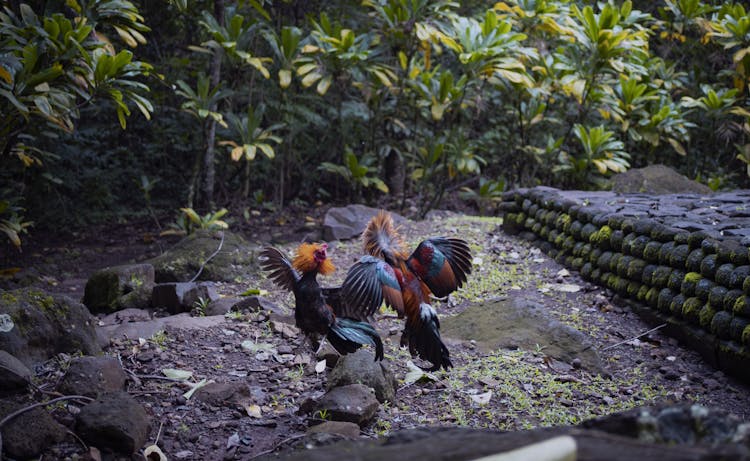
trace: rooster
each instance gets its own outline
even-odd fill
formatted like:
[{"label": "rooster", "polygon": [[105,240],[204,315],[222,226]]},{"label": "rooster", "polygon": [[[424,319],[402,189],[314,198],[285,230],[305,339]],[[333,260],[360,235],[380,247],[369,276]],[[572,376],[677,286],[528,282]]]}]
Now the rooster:
[{"label": "rooster", "polygon": [[260,255],[263,259],[260,264],[263,270],[270,272],[270,278],[279,286],[292,292],[295,298],[295,324],[309,337],[324,335],[335,349],[342,354],[352,353],[362,345],[369,344],[375,348],[375,360],[383,360],[383,345],[377,332],[370,324],[356,319],[340,316],[342,306],[339,288],[322,288],[317,281],[317,274],[326,275],[331,273],[336,269],[327,256],[327,244],[303,243],[298,248],[291,263],[279,249],[271,247],[265,248]]},{"label": "rooster", "polygon": [[441,368],[447,369],[452,366],[449,351],[441,339],[439,319],[436,312],[430,303],[431,295],[442,299],[463,285],[471,271],[472,257],[467,242],[458,238],[436,237],[422,241],[409,256],[403,249],[403,243],[388,212],[380,211],[368,224],[362,235],[364,249],[367,254],[350,268],[340,294],[347,304],[344,312],[356,318],[371,317],[384,301],[397,311],[399,318],[407,317],[401,341],[402,346],[408,346],[410,353],[432,363],[428,371],[435,371]]}]

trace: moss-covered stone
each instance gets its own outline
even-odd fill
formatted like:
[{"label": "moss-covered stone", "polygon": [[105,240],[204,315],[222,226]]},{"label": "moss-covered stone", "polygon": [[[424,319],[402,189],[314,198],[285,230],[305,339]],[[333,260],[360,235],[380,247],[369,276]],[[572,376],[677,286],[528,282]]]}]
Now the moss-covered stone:
[{"label": "moss-covered stone", "polygon": [[709,237],[707,233],[703,231],[696,231],[689,234],[687,243],[691,251],[692,249],[700,248],[703,240]]},{"label": "moss-covered stone", "polygon": [[725,287],[720,285],[715,285],[709,292],[709,296],[708,301],[710,305],[717,309],[723,309],[724,302],[724,298],[729,290]]},{"label": "moss-covered stone", "polygon": [[536,222],[532,225],[531,230],[532,232],[538,235],[541,234],[542,224],[543,223],[537,222]]},{"label": "moss-covered stone", "polygon": [[562,213],[556,218],[555,225],[557,229],[567,233],[567,229],[568,230],[572,221],[570,215],[566,213]]},{"label": "moss-covered stone", "polygon": [[663,288],[663,289],[659,291],[657,298],[656,307],[659,311],[666,313],[670,313],[670,306],[672,302],[675,297],[675,293],[671,290],[667,288]]},{"label": "moss-covered stone", "polygon": [[746,277],[743,283],[742,289],[745,294],[750,295],[750,277]]},{"label": "moss-covered stone", "polygon": [[[547,238],[547,241],[556,245],[557,238],[565,234],[561,234],[560,232],[553,228],[552,227],[549,231]],[[562,239],[561,237],[560,243],[562,243]]]},{"label": "moss-covered stone", "polygon": [[674,242],[667,242],[661,245],[659,252],[659,258],[658,262],[662,265],[670,265],[670,260],[671,254],[677,244]]},{"label": "moss-covered stone", "polygon": [[653,239],[662,242],[672,241],[678,229],[675,229],[659,223],[659,224],[654,225],[649,235]]},{"label": "moss-covered stone", "polygon": [[[666,313],[670,313],[678,317],[682,316],[682,308],[686,298],[682,293],[676,293],[671,299],[666,307],[666,310],[662,310],[665,308],[663,306],[659,309]],[[663,289],[661,293],[669,289]]]},{"label": "moss-covered stone", "polygon": [[718,245],[717,252],[720,262],[723,263],[729,262],[736,265],[744,265],[748,264],[748,256],[747,247],[734,240],[724,240]]},{"label": "moss-covered stone", "polygon": [[644,260],[637,258],[633,258],[628,265],[627,270],[626,276],[631,280],[638,281],[642,280],[642,275],[643,271],[647,264]]},{"label": "moss-covered stone", "polygon": [[570,265],[571,268],[576,271],[580,271],[584,264],[584,262],[583,258],[579,257],[572,257],[571,255],[572,259]]},{"label": "moss-covered stone", "polygon": [[620,259],[624,256],[620,253],[613,253],[613,254],[610,260],[609,268],[608,268],[611,272],[616,273],[617,273],[617,269]]},{"label": "moss-covered stone", "polygon": [[729,288],[743,288],[743,283],[747,277],[750,277],[750,265],[745,265],[743,266],[738,266],[731,274],[729,280]]},{"label": "moss-covered stone", "polygon": [[591,273],[590,277],[592,282],[596,283],[600,283],[601,281],[602,272],[598,267],[594,267]]},{"label": "moss-covered stone", "polygon": [[727,311],[732,312],[734,308],[735,304],[739,298],[745,296],[741,290],[733,289],[727,291],[727,292],[723,299],[723,309]]},{"label": "moss-covered stone", "polygon": [[729,328],[729,332],[730,338],[740,343],[742,342],[742,338],[744,330],[750,325],[750,321],[747,317],[735,315],[730,322]]},{"label": "moss-covered stone", "polygon": [[551,227],[554,227],[554,224],[556,220],[560,213],[558,211],[550,210],[548,212],[544,214],[543,223]]},{"label": "moss-covered stone", "polygon": [[579,257],[583,256],[582,254],[584,246],[588,245],[589,252],[591,247],[590,244],[579,241],[576,241],[574,245],[573,244],[572,252],[573,256]]},{"label": "moss-covered stone", "polygon": [[667,286],[671,289],[675,291],[680,291],[686,273],[684,271],[676,269],[670,269],[671,271],[668,277],[667,282]]},{"label": "moss-covered stone", "polygon": [[726,311],[722,310],[715,313],[710,325],[711,332],[721,339],[730,339],[729,329],[729,325],[732,318],[732,314]]},{"label": "moss-covered stone", "polygon": [[582,240],[581,233],[582,227],[583,229],[583,225],[580,221],[576,220],[571,223],[568,233],[571,235],[575,238],[579,240]]},{"label": "moss-covered stone", "polygon": [[610,251],[603,251],[599,257],[597,261],[597,267],[604,271],[610,271],[610,263],[614,253]]},{"label": "moss-covered stone", "polygon": [[644,302],[646,299],[646,295],[650,288],[649,286],[645,284],[641,284],[639,289],[636,295],[636,299],[641,302]]},{"label": "moss-covered stone", "polygon": [[592,235],[599,230],[597,227],[590,223],[586,223],[582,228],[580,234],[581,240],[586,241],[590,241]]},{"label": "moss-covered stone", "polygon": [[[566,238],[565,234],[561,233],[559,233],[555,238],[553,242],[556,247],[561,250],[565,249],[564,248],[564,243],[566,239]],[[553,231],[550,231],[550,235],[551,235]]]},{"label": "moss-covered stone", "polygon": [[733,306],[733,310],[734,314],[746,317],[750,317],[750,297],[743,295],[737,298]]},{"label": "moss-covered stone", "polygon": [[687,271],[692,272],[699,272],[702,261],[706,256],[706,255],[701,248],[698,248],[693,250],[689,253],[685,263],[685,267]]},{"label": "moss-covered stone", "polygon": [[741,343],[746,346],[750,346],[750,325],[746,326],[742,333],[741,339]]},{"label": "moss-covered stone", "polygon": [[650,284],[655,287],[660,289],[667,286],[668,281],[672,272],[672,268],[668,266],[658,266],[654,271]]},{"label": "moss-covered stone", "polygon": [[613,288],[614,291],[621,296],[627,296],[627,289],[630,282],[630,281],[623,277],[617,277],[616,283],[615,284]]},{"label": "moss-covered stone", "polygon": [[626,234],[634,231],[636,219],[634,218],[625,218],[621,223],[620,230],[622,230]]},{"label": "moss-covered stone", "polygon": [[534,203],[528,198],[523,198],[520,205],[522,210],[527,211],[529,210]]},{"label": "moss-covered stone", "polygon": [[[563,242],[562,248],[566,251],[570,253],[572,256],[572,252],[574,247],[576,243],[576,240],[571,236],[566,236],[566,237]],[[561,234],[564,235],[566,234]]]},{"label": "moss-covered stone", "polygon": [[594,268],[593,264],[590,262],[585,262],[582,266],[579,272],[580,272],[581,276],[586,280],[591,280],[591,274]]},{"label": "moss-covered stone", "polygon": [[658,266],[654,264],[649,264],[644,267],[641,277],[641,282],[648,286],[652,285],[653,275],[656,270]]},{"label": "moss-covered stone", "polygon": [[699,323],[699,314],[704,304],[699,298],[695,297],[688,297],[685,301],[682,307],[682,317],[691,323],[698,325]]},{"label": "moss-covered stone", "polygon": [[632,232],[627,234],[623,237],[621,245],[619,249],[623,254],[628,255],[632,255],[633,253],[632,248],[635,241],[636,241],[639,235],[634,232]]},{"label": "moss-covered stone", "polygon": [[539,228],[538,234],[539,236],[542,240],[546,240],[549,234],[549,228],[546,226],[542,226],[540,230]]},{"label": "moss-covered stone", "polygon": [[652,240],[646,244],[643,254],[643,258],[647,261],[651,263],[658,263],[659,257],[659,252],[661,248],[662,244],[659,242]]},{"label": "moss-covered stone", "polygon": [[642,285],[641,283],[636,281],[630,280],[628,283],[626,293],[628,298],[634,299],[636,296],[639,290],[641,289]]},{"label": "moss-covered stone", "polygon": [[727,287],[731,289],[730,281],[732,273],[735,269],[734,265],[730,263],[726,263],[719,266],[716,271],[714,279],[717,283]]},{"label": "moss-covered stone", "polygon": [[700,274],[696,272],[690,272],[684,275],[680,288],[680,291],[684,294],[689,297],[695,296],[695,289],[696,285],[701,278]]},{"label": "moss-covered stone", "polygon": [[709,304],[705,304],[701,309],[699,313],[699,325],[703,328],[708,330],[710,327],[711,321],[717,311]]},{"label": "moss-covered stone", "polygon": [[648,305],[653,308],[657,308],[658,297],[659,295],[660,290],[655,287],[650,287],[646,294],[645,300]]},{"label": "moss-covered stone", "polygon": [[715,254],[709,254],[701,261],[700,270],[701,274],[705,277],[713,279],[718,268],[717,257]]},{"label": "moss-covered stone", "polygon": [[710,291],[717,285],[711,280],[706,278],[702,278],[695,284],[695,295],[701,299],[705,302],[708,302]]},{"label": "moss-covered stone", "polygon": [[602,252],[603,251],[597,248],[592,248],[589,254],[587,259],[593,264],[596,265],[600,256],[601,256]]},{"label": "moss-covered stone", "polygon": [[589,236],[589,242],[603,249],[608,249],[610,246],[609,240],[610,240],[612,234],[612,230],[609,226],[605,225]]},{"label": "moss-covered stone", "polygon": [[669,263],[673,268],[680,269],[685,269],[686,262],[690,249],[688,245],[681,244],[683,245],[677,245],[672,251],[669,259]]},{"label": "moss-covered stone", "polygon": [[650,235],[651,231],[660,223],[648,218],[641,218],[636,221],[634,225],[633,232],[639,235]]},{"label": "moss-covered stone", "polygon": [[649,236],[645,236],[641,235],[636,238],[632,243],[630,247],[630,254],[638,258],[643,258],[645,251],[646,246],[653,240]]},{"label": "moss-covered stone", "polygon": [[622,277],[627,277],[629,265],[633,262],[634,258],[628,255],[624,255],[619,258],[616,269],[617,274]]}]

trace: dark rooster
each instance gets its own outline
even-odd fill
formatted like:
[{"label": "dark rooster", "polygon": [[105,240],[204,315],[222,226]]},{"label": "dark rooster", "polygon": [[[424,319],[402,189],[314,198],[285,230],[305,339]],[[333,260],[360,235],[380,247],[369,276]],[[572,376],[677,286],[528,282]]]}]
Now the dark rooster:
[{"label": "dark rooster", "polygon": [[366,255],[351,267],[342,288],[341,297],[346,300],[349,316],[363,315],[368,318],[379,308],[383,301],[396,310],[400,318],[407,317],[401,341],[401,345],[408,345],[410,353],[432,363],[431,371],[435,371],[442,367],[447,369],[452,366],[449,351],[441,339],[439,330],[440,326],[438,317],[430,302],[431,294],[441,299],[462,286],[471,270],[472,258],[467,242],[456,238],[437,237],[424,240],[409,256],[403,249],[403,244],[389,213],[382,211],[368,223],[362,237]]},{"label": "dark rooster", "polygon": [[377,332],[370,324],[351,318],[340,317],[341,305],[340,288],[322,288],[317,281],[317,274],[326,275],[331,273],[336,269],[327,256],[327,244],[316,244],[304,243],[298,247],[294,260],[290,262],[281,251],[272,247],[265,248],[260,255],[263,259],[260,264],[263,269],[270,272],[270,278],[279,286],[293,292],[295,299],[295,323],[307,336],[325,335],[333,347],[341,354],[351,353],[357,350],[361,345],[368,344],[375,348],[375,360],[383,360],[383,345]]}]

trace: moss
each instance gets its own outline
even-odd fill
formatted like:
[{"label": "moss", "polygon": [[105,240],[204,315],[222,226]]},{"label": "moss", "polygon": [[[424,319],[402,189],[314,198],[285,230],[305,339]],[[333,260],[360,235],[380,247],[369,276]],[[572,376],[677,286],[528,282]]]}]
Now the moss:
[{"label": "moss", "polygon": [[589,245],[589,251],[590,249],[590,244],[584,244],[584,242],[577,241],[573,246],[572,251],[572,255],[578,257],[582,256],[582,253],[584,245]]},{"label": "moss", "polygon": [[643,258],[647,261],[653,263],[658,262],[659,255],[659,251],[662,245],[660,242],[654,241],[650,241],[645,245],[643,253]]},{"label": "moss", "polygon": [[746,326],[742,333],[741,338],[741,343],[746,346],[750,346],[750,325]]},{"label": "moss", "polygon": [[581,237],[581,240],[586,241],[590,241],[591,237],[591,235],[598,231],[597,227],[590,223],[586,223],[582,228],[580,233]]},{"label": "moss", "polygon": [[647,264],[643,259],[634,258],[628,263],[626,275],[630,280],[639,281],[641,280],[643,271]]},{"label": "moss", "polygon": [[547,241],[554,244],[559,236],[564,234],[560,234],[556,229],[553,228],[549,230],[549,233],[547,237]]},{"label": "moss", "polygon": [[540,234],[540,232],[543,226],[542,227],[542,223],[538,222],[536,222],[532,225],[531,230],[532,232],[536,234]]},{"label": "moss", "polygon": [[563,249],[565,240],[566,239],[565,234],[559,233],[555,238],[553,244],[559,249]]},{"label": "moss", "polygon": [[699,324],[699,314],[704,304],[699,298],[695,297],[690,297],[685,300],[683,305],[681,314],[685,319],[694,324]]},{"label": "moss", "polygon": [[645,284],[641,284],[636,295],[636,299],[641,302],[644,302],[646,298],[646,295],[650,288],[649,286]]},{"label": "moss", "polygon": [[573,270],[580,271],[584,264],[584,262],[583,258],[579,257],[574,257],[571,262],[570,266]]},{"label": "moss", "polygon": [[594,267],[591,273],[590,277],[592,282],[597,283],[601,281],[602,272],[598,267]]},{"label": "moss", "polygon": [[542,239],[546,240],[549,234],[549,228],[546,226],[542,226],[540,230],[538,232],[539,237]]},{"label": "moss", "polygon": [[650,237],[646,236],[639,236],[631,243],[630,253],[634,256],[639,258],[643,258],[645,251],[646,246],[652,241]]},{"label": "moss", "polygon": [[11,293],[6,291],[0,291],[0,301],[4,304],[17,304],[18,302],[18,298]]},{"label": "moss", "polygon": [[630,281],[627,279],[623,277],[618,277],[618,279],[614,287],[615,292],[622,296],[627,296],[627,291]]},{"label": "moss", "polygon": [[601,246],[601,243],[606,240],[607,244],[612,234],[612,230],[609,226],[605,225],[600,228],[600,229],[593,233],[589,237],[589,241],[593,244]]},{"label": "moss", "polygon": [[642,286],[642,284],[638,282],[632,280],[628,282],[626,291],[626,295],[630,298],[636,298],[637,293],[638,293]]},{"label": "moss", "polygon": [[614,273],[617,273],[617,269],[620,259],[624,256],[620,253],[614,253],[610,259],[609,270]]},{"label": "moss", "polygon": [[748,277],[746,277],[743,283],[742,289],[745,294],[750,295],[750,276]]},{"label": "moss", "polygon": [[713,317],[717,312],[710,304],[705,304],[701,309],[698,317],[700,326],[706,329],[710,328],[711,321]]},{"label": "moss", "polygon": [[622,277],[626,277],[628,272],[629,265],[633,262],[634,258],[631,256],[624,255],[619,258],[616,269],[617,274]]},{"label": "moss", "polygon": [[680,291],[687,296],[695,296],[695,289],[697,282],[701,279],[701,275],[696,272],[688,272],[684,277],[681,284]]},{"label": "moss", "polygon": [[738,297],[735,301],[733,307],[733,312],[737,315],[745,316],[746,317],[750,317],[750,297],[742,295]]},{"label": "moss", "polygon": [[651,285],[658,288],[662,288],[666,286],[672,272],[672,268],[668,266],[658,266],[655,270],[652,277]]},{"label": "moss", "polygon": [[[571,255],[574,247],[575,247],[576,241],[572,236],[567,236],[563,242],[563,249],[571,253]],[[566,234],[561,234],[564,235]]]},{"label": "moss", "polygon": [[567,233],[569,229],[572,219],[570,215],[566,213],[561,213],[556,220],[555,224],[558,229],[562,231]]},{"label": "moss", "polygon": [[733,311],[735,303],[739,298],[743,296],[742,291],[734,289],[735,290],[728,290],[723,299],[723,309],[730,312]]},{"label": "moss", "polygon": [[603,252],[601,249],[596,248],[592,248],[588,256],[588,261],[589,261],[593,264],[597,264],[599,258]]},{"label": "moss", "polygon": [[654,272],[655,272],[658,266],[654,264],[649,264],[644,267],[641,276],[641,282],[647,285],[651,285]]}]

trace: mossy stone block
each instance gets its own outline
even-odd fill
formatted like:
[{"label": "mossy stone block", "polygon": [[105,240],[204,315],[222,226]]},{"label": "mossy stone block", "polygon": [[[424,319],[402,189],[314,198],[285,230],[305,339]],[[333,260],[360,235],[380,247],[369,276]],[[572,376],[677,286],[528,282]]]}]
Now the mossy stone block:
[{"label": "mossy stone block", "polygon": [[705,277],[714,279],[718,267],[717,256],[714,254],[709,254],[701,261],[700,270],[701,274]]}]

